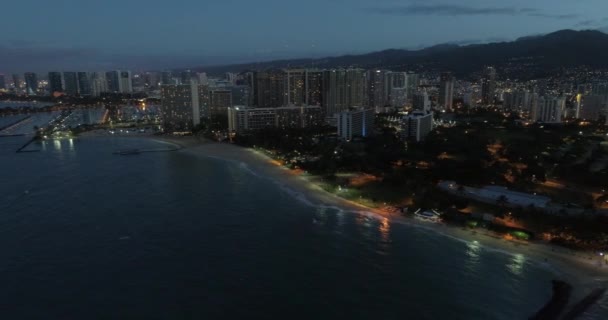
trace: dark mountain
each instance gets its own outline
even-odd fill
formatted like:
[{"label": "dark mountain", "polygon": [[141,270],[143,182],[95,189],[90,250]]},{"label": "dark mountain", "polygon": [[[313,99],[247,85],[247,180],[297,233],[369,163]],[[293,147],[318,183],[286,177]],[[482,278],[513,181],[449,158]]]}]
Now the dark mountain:
[{"label": "dark mountain", "polygon": [[605,55],[608,51],[608,35],[600,31],[588,30],[581,31],[563,30],[544,35],[524,37],[511,42],[504,42],[461,46],[452,44],[439,45],[419,50],[413,50],[391,49],[359,55],[348,55],[318,59],[297,59],[200,68],[196,68],[213,74],[230,71],[257,70],[276,68],[299,67],[333,68],[340,67],[385,68],[395,70],[448,70],[460,75],[466,75],[481,70],[484,66],[493,65],[503,69],[507,72],[515,73],[525,69],[527,73],[534,72],[538,74],[566,67],[588,66],[594,68],[608,68],[608,60]]}]

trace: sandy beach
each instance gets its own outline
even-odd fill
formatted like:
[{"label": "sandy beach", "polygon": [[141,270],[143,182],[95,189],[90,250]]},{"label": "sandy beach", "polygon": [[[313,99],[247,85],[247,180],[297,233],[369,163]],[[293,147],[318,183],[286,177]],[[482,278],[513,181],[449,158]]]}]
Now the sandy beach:
[{"label": "sandy beach", "polygon": [[366,215],[389,223],[406,225],[418,228],[422,228],[465,243],[477,241],[484,249],[522,257],[528,262],[546,269],[554,274],[556,278],[563,280],[573,285],[573,290],[570,304],[575,303],[590,292],[594,288],[608,285],[608,266],[601,265],[599,257],[590,253],[575,251],[541,242],[516,242],[494,237],[480,230],[476,231],[444,224],[434,224],[421,221],[398,214],[370,208],[347,200],[325,191],[305,176],[295,174],[261,152],[224,143],[214,143],[198,137],[184,137],[148,136],[161,142],[177,144],[181,152],[200,157],[207,157],[231,162],[261,178],[271,180],[297,200],[311,206],[317,206],[333,207],[346,211]]}]

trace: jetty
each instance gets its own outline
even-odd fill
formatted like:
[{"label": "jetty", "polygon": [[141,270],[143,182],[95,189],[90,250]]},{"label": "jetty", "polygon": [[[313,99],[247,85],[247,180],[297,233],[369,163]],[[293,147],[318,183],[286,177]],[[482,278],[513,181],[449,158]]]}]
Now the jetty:
[{"label": "jetty", "polygon": [[31,119],[31,116],[28,116],[21,119],[15,121],[7,125],[0,127],[0,136],[5,136],[7,135],[1,134],[5,131],[8,131]]},{"label": "jetty", "polygon": [[27,141],[26,143],[16,150],[16,153],[34,152],[38,152],[40,151],[39,149],[33,150],[25,150],[30,144],[39,139],[37,136],[34,136],[34,137]]}]

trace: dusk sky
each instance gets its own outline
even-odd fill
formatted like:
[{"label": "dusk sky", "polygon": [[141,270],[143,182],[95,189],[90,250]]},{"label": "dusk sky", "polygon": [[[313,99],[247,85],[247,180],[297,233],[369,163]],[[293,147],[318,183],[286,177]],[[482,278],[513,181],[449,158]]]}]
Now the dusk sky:
[{"label": "dusk sky", "polygon": [[462,43],[504,41],[527,35],[546,33],[562,29],[602,29],[608,25],[608,3],[604,0],[464,0],[393,1],[389,0],[312,0],[300,1],[278,0],[229,0],[217,1],[195,0],[106,0],[102,1],[58,0],[50,2],[38,0],[21,0],[3,2],[0,26],[0,72],[44,71],[71,68],[86,70],[113,68],[165,68],[269,60],[277,58],[312,57],[350,53],[360,53],[391,48],[417,48],[447,42]]}]

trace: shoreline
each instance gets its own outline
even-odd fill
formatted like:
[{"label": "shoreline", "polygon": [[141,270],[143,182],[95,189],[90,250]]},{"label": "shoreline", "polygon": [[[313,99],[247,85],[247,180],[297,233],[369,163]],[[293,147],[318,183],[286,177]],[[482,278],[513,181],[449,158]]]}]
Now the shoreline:
[{"label": "shoreline", "polygon": [[169,143],[178,146],[180,152],[196,156],[231,162],[241,166],[255,176],[272,181],[296,199],[310,206],[321,207],[329,207],[364,215],[385,221],[426,230],[462,243],[477,242],[483,249],[515,257],[525,257],[526,262],[551,272],[556,278],[572,284],[573,288],[568,308],[575,304],[593,290],[600,286],[606,286],[608,282],[608,266],[599,266],[600,259],[582,251],[576,251],[542,242],[533,241],[524,243],[494,237],[487,233],[445,224],[433,224],[407,217],[395,212],[387,212],[360,204],[340,197],[326,191],[305,176],[295,175],[291,170],[277,164],[275,160],[258,151],[226,143],[211,142],[203,138],[193,136],[187,137],[149,136],[129,136],[135,138],[147,138],[162,143]]},{"label": "shoreline", "polygon": [[293,196],[311,206],[319,206],[332,207],[360,214],[364,214],[393,223],[425,229],[460,242],[468,243],[475,240],[486,250],[497,252],[512,256],[523,255],[532,264],[545,269],[549,271],[557,277],[572,284],[574,288],[570,304],[574,304],[592,290],[602,284],[608,283],[608,266],[599,267],[599,258],[589,260],[590,254],[579,251],[575,251],[553,245],[540,242],[529,242],[525,243],[498,239],[484,232],[476,231],[449,225],[428,223],[403,216],[397,213],[389,213],[341,198],[324,190],[306,177],[292,174],[289,169],[276,164],[273,159],[257,151],[229,144],[219,143],[189,144],[181,151],[196,156],[218,159],[246,165],[253,174],[272,181],[281,187],[289,188]]}]

